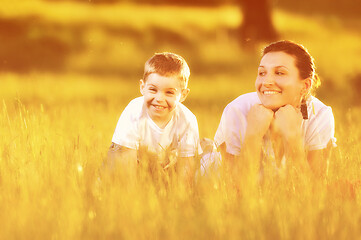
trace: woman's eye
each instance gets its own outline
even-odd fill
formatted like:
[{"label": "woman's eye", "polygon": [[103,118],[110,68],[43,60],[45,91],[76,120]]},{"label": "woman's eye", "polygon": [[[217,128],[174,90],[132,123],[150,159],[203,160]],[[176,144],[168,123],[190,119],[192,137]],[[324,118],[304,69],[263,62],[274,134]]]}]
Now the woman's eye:
[{"label": "woman's eye", "polygon": [[278,71],[277,70],[276,75],[281,75],[279,76],[284,75],[285,75],[285,73],[280,71]]},{"label": "woman's eye", "polygon": [[258,75],[260,76],[264,76],[266,73],[262,71],[263,72],[259,72]]}]

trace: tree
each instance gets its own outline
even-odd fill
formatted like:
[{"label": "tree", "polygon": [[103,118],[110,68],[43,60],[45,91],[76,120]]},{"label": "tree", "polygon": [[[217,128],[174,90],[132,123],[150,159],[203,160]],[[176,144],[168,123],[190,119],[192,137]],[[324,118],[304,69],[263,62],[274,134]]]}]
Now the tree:
[{"label": "tree", "polygon": [[278,38],[278,34],[273,26],[271,8],[270,4],[270,0],[236,0],[239,5],[241,6],[241,10],[243,15],[243,21],[239,31],[241,39],[243,43],[248,45],[252,45],[258,42],[264,41],[268,42],[276,40]]}]

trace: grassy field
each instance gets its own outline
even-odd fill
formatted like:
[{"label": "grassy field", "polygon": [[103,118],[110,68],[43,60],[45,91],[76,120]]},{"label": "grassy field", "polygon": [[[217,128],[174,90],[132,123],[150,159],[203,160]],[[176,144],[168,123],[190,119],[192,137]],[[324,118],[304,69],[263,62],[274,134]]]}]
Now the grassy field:
[{"label": "grassy field", "polygon": [[[43,37],[57,39],[68,51],[54,71],[39,67],[34,70],[26,67],[29,60],[19,53],[19,61],[23,63],[23,72],[1,72],[0,77],[0,134],[0,239],[123,239],[358,239],[361,234],[361,197],[360,186],[356,184],[361,178],[360,144],[361,130],[358,123],[361,118],[361,108],[357,101],[361,84],[359,58],[361,54],[361,33],[344,25],[339,19],[322,15],[312,18],[276,10],[274,17],[276,27],[283,37],[303,43],[314,56],[323,84],[316,95],[324,102],[332,106],[335,115],[338,144],[329,163],[328,176],[325,181],[318,181],[307,175],[291,176],[287,179],[269,178],[264,186],[256,187],[243,181],[241,189],[235,189],[227,176],[221,171],[217,174],[199,178],[193,189],[189,190],[174,180],[165,181],[153,180],[145,173],[138,179],[111,178],[98,175],[104,161],[118,117],[129,101],[139,95],[138,81],[141,77],[143,64],[154,52],[173,51],[183,55],[189,62],[192,72],[190,82],[191,93],[185,103],[197,116],[201,137],[213,138],[225,105],[239,95],[252,90],[260,53],[243,50],[232,35],[242,19],[236,7],[203,8],[135,6],[131,5],[94,6],[83,4],[28,1],[20,4],[7,1],[0,7],[1,19],[20,19],[25,22],[35,17],[36,21],[26,24],[17,42],[23,52],[26,40],[36,43]],[[56,64],[57,55],[48,58]],[[173,23],[169,25],[169,19],[178,19]]]}]

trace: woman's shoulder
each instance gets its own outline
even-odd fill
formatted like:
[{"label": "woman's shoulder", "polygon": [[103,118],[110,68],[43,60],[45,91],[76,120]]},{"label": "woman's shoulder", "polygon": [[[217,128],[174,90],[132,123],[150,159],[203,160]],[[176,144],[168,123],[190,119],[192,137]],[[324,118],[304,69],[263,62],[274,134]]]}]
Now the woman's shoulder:
[{"label": "woman's shoulder", "polygon": [[322,116],[331,117],[333,118],[332,108],[329,106],[328,106],[318,99],[318,98],[311,96],[308,102],[307,107],[309,112],[309,116],[311,119],[317,117],[315,118]]},{"label": "woman's shoulder", "polygon": [[322,111],[331,110],[331,108],[332,107],[328,106],[317,98],[313,96],[311,96],[308,102],[308,108],[310,108],[314,113]]},{"label": "woman's shoulder", "polygon": [[252,92],[244,94],[243,94],[238,97],[231,102],[226,106],[226,109],[238,110],[245,113],[246,112],[254,105],[257,104],[261,104],[261,102],[256,92]]}]

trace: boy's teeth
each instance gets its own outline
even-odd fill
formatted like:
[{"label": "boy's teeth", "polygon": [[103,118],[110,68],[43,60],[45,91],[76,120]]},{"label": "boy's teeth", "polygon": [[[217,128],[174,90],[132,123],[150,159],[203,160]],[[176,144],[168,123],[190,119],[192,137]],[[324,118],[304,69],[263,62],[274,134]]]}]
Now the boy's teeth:
[{"label": "boy's teeth", "polygon": [[154,106],[158,109],[164,109],[166,107],[160,106]]},{"label": "boy's teeth", "polygon": [[277,94],[280,92],[274,91],[264,91],[264,94],[269,95]]}]

